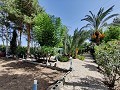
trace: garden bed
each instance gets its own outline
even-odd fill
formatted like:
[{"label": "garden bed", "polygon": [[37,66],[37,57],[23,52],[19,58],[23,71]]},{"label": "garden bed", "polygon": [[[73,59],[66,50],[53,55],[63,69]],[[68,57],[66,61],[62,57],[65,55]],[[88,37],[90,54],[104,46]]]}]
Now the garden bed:
[{"label": "garden bed", "polygon": [[0,90],[31,90],[32,88],[33,83],[34,79],[37,79],[38,81],[38,90],[45,90],[51,85],[52,85],[60,78],[65,74],[64,72],[51,69],[50,68],[42,67],[40,65],[28,63],[26,62],[19,62],[14,60],[8,61],[7,61],[0,59]]}]

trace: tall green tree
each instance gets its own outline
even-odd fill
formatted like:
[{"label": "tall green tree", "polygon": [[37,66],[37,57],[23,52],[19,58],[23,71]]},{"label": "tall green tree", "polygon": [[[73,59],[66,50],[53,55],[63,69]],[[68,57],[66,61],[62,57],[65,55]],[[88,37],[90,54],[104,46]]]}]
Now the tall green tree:
[{"label": "tall green tree", "polygon": [[[38,0],[2,0],[3,4],[4,4],[4,8],[2,8],[3,11],[8,13],[8,17],[10,21],[14,22],[17,26],[22,26],[24,22],[24,25],[26,28],[28,42],[27,45],[27,56],[30,52],[30,33],[32,29],[33,22],[33,18],[39,13],[43,11],[43,10],[39,5]],[[21,32],[21,27],[18,27],[20,30]]]},{"label": "tall green tree", "polygon": [[8,55],[8,45],[9,41],[10,37],[9,39],[9,34],[10,22],[7,17],[8,17],[8,14],[6,6],[7,8],[7,5],[6,5],[4,0],[2,0],[0,6],[0,17],[1,23],[0,21],[1,27],[2,38],[3,40],[5,36],[6,44],[6,58]]},{"label": "tall green tree", "polygon": [[2,12],[0,12],[0,37],[2,41],[3,45],[4,45],[5,38],[4,37],[5,33],[4,35],[4,26],[3,28],[4,22],[4,16]]},{"label": "tall green tree", "polygon": [[66,29],[65,34],[63,39],[63,43],[64,55],[70,55],[70,51],[72,43],[72,35],[71,37],[68,33],[68,30],[66,26],[67,31]]},{"label": "tall green tree", "polygon": [[89,27],[94,30],[96,36],[96,40],[98,44],[100,41],[99,37],[100,38],[99,36],[101,34],[99,33],[101,29],[102,30],[103,27],[107,26],[107,20],[108,20],[120,14],[115,14],[109,15],[111,11],[112,11],[114,6],[113,6],[111,7],[106,10],[103,9],[105,8],[100,8],[100,9],[97,14],[93,14],[92,11],[88,11],[90,12],[90,15],[86,15],[84,19],[82,19],[82,21],[86,21],[89,23],[85,26],[83,27]]},{"label": "tall green tree", "polygon": [[61,27],[61,25],[62,27],[60,18],[57,18],[53,16],[51,16],[45,13],[42,13],[38,15],[34,20],[35,25],[34,26],[34,31],[35,37],[38,42],[41,46],[50,46],[55,47],[53,46],[59,45],[57,44],[61,42],[61,40],[63,31],[61,30],[65,30]]},{"label": "tall green tree", "polygon": [[108,28],[109,29],[104,32],[105,34],[105,36],[104,41],[107,42],[115,39],[118,40],[120,39],[120,26],[111,26]]},{"label": "tall green tree", "polygon": [[54,26],[55,32],[55,34],[57,41],[56,47],[62,47],[63,45],[62,44],[63,38],[67,29],[65,25],[62,24],[60,17],[56,17],[53,15],[52,17],[51,15],[52,22]]},{"label": "tall green tree", "polygon": [[[20,42],[21,41],[21,35],[23,28],[23,23],[24,19],[23,21],[23,16],[20,11],[16,8],[16,5],[15,0],[8,0],[10,1],[6,0],[2,0],[3,4],[2,8],[1,6],[1,10],[4,14],[5,12],[9,15],[6,17],[11,23],[14,23],[14,26],[12,28],[17,30],[20,32]],[[21,42],[18,44],[20,45],[21,43]]]},{"label": "tall green tree", "polygon": [[43,11],[43,10],[39,5],[38,0],[15,0],[16,6],[16,8],[20,11],[23,16],[26,27],[27,35],[27,42],[28,40],[27,45],[27,58],[29,56],[30,50],[30,33],[32,29],[33,20],[35,16],[39,13]]}]

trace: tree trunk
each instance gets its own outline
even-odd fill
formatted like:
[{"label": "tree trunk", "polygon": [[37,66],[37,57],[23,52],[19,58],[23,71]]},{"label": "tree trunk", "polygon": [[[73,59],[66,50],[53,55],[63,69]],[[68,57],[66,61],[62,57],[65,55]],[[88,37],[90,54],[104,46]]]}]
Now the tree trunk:
[{"label": "tree trunk", "polygon": [[75,60],[77,58],[78,52],[78,48],[76,48],[75,51]]},{"label": "tree trunk", "polygon": [[8,30],[6,26],[6,57],[8,57]]},{"label": "tree trunk", "polygon": [[22,32],[23,31],[19,30],[19,36],[20,34],[18,46],[21,46],[21,40]]},{"label": "tree trunk", "polygon": [[27,30],[27,40],[28,38],[27,45],[27,58],[29,58],[30,50],[30,37],[31,25],[30,24],[26,24]]},{"label": "tree trunk", "polygon": [[2,39],[3,47],[4,45],[4,40]]},{"label": "tree trunk", "polygon": [[22,31],[23,27],[22,29],[22,22],[19,26],[19,31],[18,29],[20,37],[19,40],[18,46],[21,46],[21,41]]},{"label": "tree trunk", "polygon": [[2,34],[2,39],[3,47],[5,45],[4,42],[4,36]]},{"label": "tree trunk", "polygon": [[2,37],[1,37],[3,45],[4,47],[5,43],[4,45],[5,38],[4,40],[4,31],[3,33],[4,30],[2,25],[2,32],[1,30]]}]

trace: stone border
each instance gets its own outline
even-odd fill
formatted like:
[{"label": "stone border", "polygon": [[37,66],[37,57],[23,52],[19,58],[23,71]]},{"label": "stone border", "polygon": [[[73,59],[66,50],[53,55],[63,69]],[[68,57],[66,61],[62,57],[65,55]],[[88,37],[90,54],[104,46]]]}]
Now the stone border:
[{"label": "stone border", "polygon": [[44,67],[49,68],[54,70],[66,72],[71,71],[71,70],[61,68],[54,66],[44,64],[31,61],[27,60],[23,60],[23,62],[26,62],[39,65],[42,67]]},{"label": "stone border", "polygon": [[69,69],[64,69],[54,66],[44,64],[31,61],[27,60],[22,60],[22,62],[26,62],[34,64],[39,65],[43,67],[46,67],[54,70],[66,72],[60,79],[54,82],[54,85],[49,86],[47,90],[61,90],[61,89],[63,86],[65,82],[65,78],[72,70],[71,69],[67,70]]},{"label": "stone border", "polygon": [[62,77],[53,85],[49,86],[47,90],[62,90],[63,86],[65,82],[65,77],[72,71],[69,71],[62,76],[64,77]]}]

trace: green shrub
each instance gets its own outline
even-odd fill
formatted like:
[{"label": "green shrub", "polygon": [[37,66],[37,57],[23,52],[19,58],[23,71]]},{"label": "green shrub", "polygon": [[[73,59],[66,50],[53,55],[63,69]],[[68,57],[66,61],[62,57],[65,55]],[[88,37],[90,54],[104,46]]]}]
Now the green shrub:
[{"label": "green shrub", "polygon": [[84,59],[85,61],[85,56],[79,55],[77,55],[77,57],[78,59],[83,61]]},{"label": "green shrub", "polygon": [[41,50],[41,53],[46,54],[54,55],[54,48],[53,47],[43,46],[42,46],[40,50]]},{"label": "green shrub", "polygon": [[0,50],[1,52],[5,52],[6,48],[5,46],[1,45],[0,46]]},{"label": "green shrub", "polygon": [[33,54],[34,56],[35,52],[35,48],[31,47],[30,48],[30,54]]},{"label": "green shrub", "polygon": [[[18,47],[17,47],[16,53],[17,51],[16,55],[20,58],[23,58],[23,56],[26,57],[27,51],[27,47],[25,46],[20,46]],[[37,53],[39,51],[35,50],[32,46],[30,49],[30,54],[34,54],[33,55]],[[36,51],[37,51],[37,52],[36,53]]]},{"label": "green shrub", "polygon": [[20,47],[17,47],[16,53],[17,51],[16,55],[20,58],[23,58],[23,55],[25,57],[26,56],[27,48],[28,47],[23,47],[19,46]]},{"label": "green shrub", "polygon": [[57,57],[60,62],[65,62],[69,61],[69,57],[68,56],[64,56],[60,55]]},{"label": "green shrub", "polygon": [[100,67],[102,68],[103,74],[108,78],[106,78],[108,82],[109,86],[114,87],[116,79],[117,81],[119,77],[120,79],[120,41],[110,41],[107,43],[102,44],[99,46],[95,46],[95,54],[96,62],[99,66]]}]

